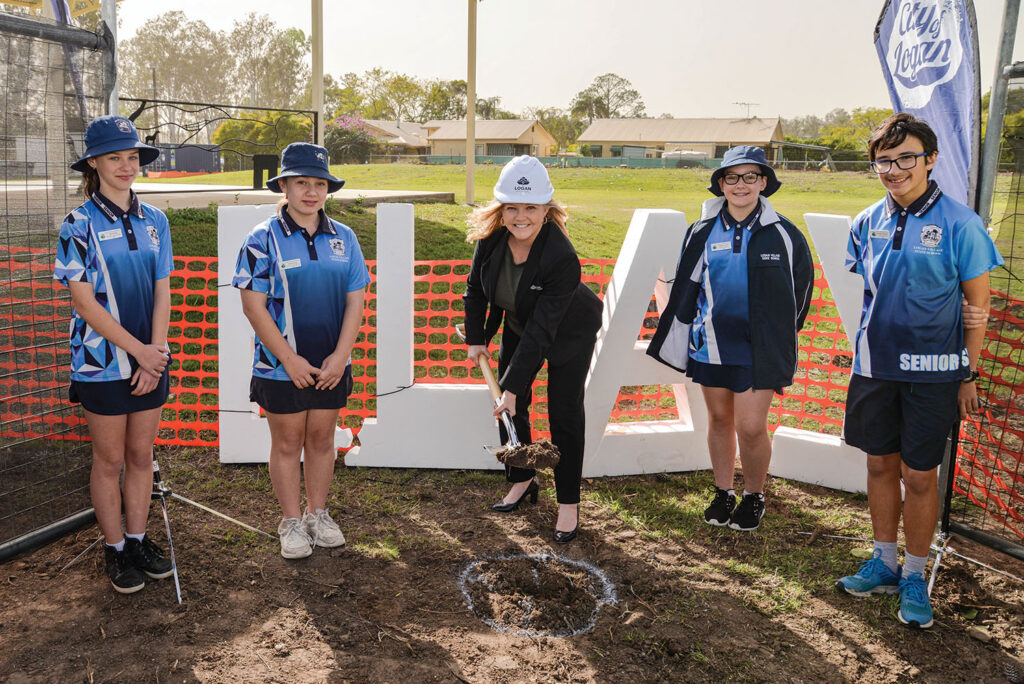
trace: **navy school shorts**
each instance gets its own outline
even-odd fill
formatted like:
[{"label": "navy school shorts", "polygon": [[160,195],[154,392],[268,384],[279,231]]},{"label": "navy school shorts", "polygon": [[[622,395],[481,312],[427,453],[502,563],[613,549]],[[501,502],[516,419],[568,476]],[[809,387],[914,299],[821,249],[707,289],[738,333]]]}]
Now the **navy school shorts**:
[{"label": "navy school shorts", "polygon": [[283,381],[253,377],[250,386],[250,400],[256,403],[269,413],[280,414],[289,414],[298,413],[313,409],[328,409],[339,410],[345,407],[353,386],[351,366],[346,367],[342,378],[333,390],[320,390],[310,387],[299,389],[289,380]]},{"label": "navy school shorts", "polygon": [[847,443],[872,455],[901,454],[902,461],[911,469],[925,471],[935,468],[942,463],[947,440],[959,417],[958,394],[961,382],[915,383],[875,379],[853,374],[849,385],[843,436]]},{"label": "navy school shorts", "polygon": [[[728,389],[736,393],[741,393],[753,388],[753,374],[752,367],[744,366],[708,364],[689,358],[685,373],[694,383],[706,387],[721,388]],[[776,394],[783,394],[783,387],[773,388]]]},{"label": "navy school shorts", "polygon": [[135,396],[131,394],[133,387],[130,380],[121,380],[94,382],[71,380],[68,399],[73,403],[81,403],[84,409],[97,415],[123,415],[162,407],[169,396],[169,370],[165,370],[156,388],[145,395]]}]

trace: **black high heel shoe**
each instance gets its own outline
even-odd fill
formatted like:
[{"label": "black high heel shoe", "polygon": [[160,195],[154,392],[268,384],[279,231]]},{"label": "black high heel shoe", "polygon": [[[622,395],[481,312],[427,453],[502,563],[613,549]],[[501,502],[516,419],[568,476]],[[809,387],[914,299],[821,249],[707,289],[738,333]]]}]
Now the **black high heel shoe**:
[{"label": "black high heel shoe", "polygon": [[556,528],[553,535],[555,543],[567,543],[571,541],[576,537],[579,530],[579,508],[577,508],[576,525],[574,529],[570,531],[561,531]]},{"label": "black high heel shoe", "polygon": [[515,511],[524,500],[529,497],[531,503],[536,504],[538,500],[539,485],[536,479],[534,479],[519,499],[511,503],[506,503],[502,500],[492,505],[492,510],[504,513]]}]

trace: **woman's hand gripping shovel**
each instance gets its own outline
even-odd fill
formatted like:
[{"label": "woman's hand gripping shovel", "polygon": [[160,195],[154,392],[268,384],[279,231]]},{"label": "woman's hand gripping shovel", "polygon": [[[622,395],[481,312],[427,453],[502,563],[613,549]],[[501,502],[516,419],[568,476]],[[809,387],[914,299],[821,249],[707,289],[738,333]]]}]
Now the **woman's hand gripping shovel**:
[{"label": "woman's hand gripping shovel", "polygon": [[[508,444],[498,447],[484,445],[484,449],[493,454],[499,462],[510,466],[529,469],[552,468],[559,462],[560,454],[556,446],[548,440],[540,440],[534,444],[524,445],[519,441],[510,413],[506,410],[499,414],[508,436]],[[502,392],[496,381],[490,366],[490,359],[486,354],[482,354],[473,360],[481,370],[496,406],[501,402]],[[465,342],[464,325],[458,324],[455,329],[460,338]]]}]

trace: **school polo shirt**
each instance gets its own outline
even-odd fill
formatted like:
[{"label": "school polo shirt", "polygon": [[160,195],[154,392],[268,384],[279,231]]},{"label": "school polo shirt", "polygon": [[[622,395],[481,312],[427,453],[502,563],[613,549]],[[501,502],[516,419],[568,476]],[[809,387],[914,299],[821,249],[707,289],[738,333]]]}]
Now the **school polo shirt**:
[{"label": "school polo shirt", "polygon": [[731,218],[724,206],[708,236],[702,259],[702,280],[697,302],[697,314],[691,329],[689,357],[699,362],[718,365],[752,366],[748,295],[747,250],[752,228],[760,217],[761,209],[759,205],[744,221],[737,222]]},{"label": "school polo shirt", "polygon": [[[151,343],[154,288],[156,281],[169,277],[173,267],[171,237],[166,216],[153,206],[140,202],[133,191],[127,213],[98,192],[68,215],[61,225],[53,277],[66,286],[71,281],[92,283],[95,298],[116,321],[137,339],[146,344]],[[71,345],[71,379],[82,382],[97,382],[130,379],[138,364],[127,352],[101,337],[73,309],[70,323]]]},{"label": "school polo shirt", "polygon": [[864,296],[860,326],[857,332],[853,372],[862,376],[895,381],[924,382],[949,382],[961,380],[969,376],[969,359],[964,343],[961,306],[961,282],[971,280],[1001,265],[1003,260],[979,218],[969,207],[944,195],[933,180],[921,197],[904,210],[889,195],[860,213],[853,222],[848,242],[846,267],[864,278]]},{"label": "school polo shirt", "polygon": [[[348,292],[363,289],[371,280],[357,239],[351,228],[330,219],[321,209],[317,231],[310,237],[283,209],[280,213],[255,227],[247,237],[239,254],[232,283],[234,287],[266,293],[268,310],[282,335],[295,352],[317,367],[335,350],[340,334]],[[256,337],[252,375],[265,379],[291,381],[282,364]]]}]

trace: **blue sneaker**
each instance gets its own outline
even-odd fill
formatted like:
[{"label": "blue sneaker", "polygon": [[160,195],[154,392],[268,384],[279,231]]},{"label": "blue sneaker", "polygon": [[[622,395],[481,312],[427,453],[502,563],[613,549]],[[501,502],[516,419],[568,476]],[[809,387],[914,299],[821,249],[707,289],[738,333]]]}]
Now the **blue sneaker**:
[{"label": "blue sneaker", "polygon": [[894,594],[900,591],[900,583],[902,568],[898,567],[895,573],[890,570],[881,559],[881,551],[876,548],[871,559],[861,562],[858,572],[854,575],[842,577],[836,583],[837,588],[857,597],[865,597],[875,594]]},{"label": "blue sneaker", "polygon": [[933,625],[933,613],[927,591],[927,585],[922,573],[916,572],[901,579],[899,583],[900,599],[900,607],[898,613],[899,620],[904,624],[923,629],[928,628]]}]

